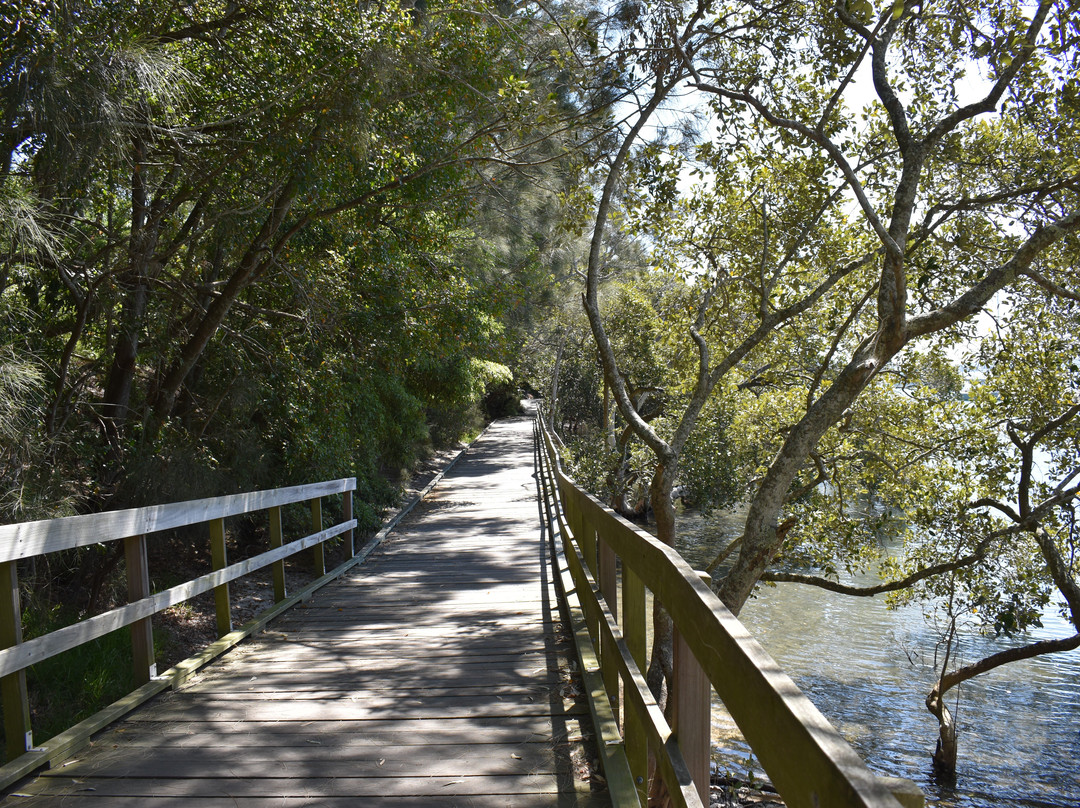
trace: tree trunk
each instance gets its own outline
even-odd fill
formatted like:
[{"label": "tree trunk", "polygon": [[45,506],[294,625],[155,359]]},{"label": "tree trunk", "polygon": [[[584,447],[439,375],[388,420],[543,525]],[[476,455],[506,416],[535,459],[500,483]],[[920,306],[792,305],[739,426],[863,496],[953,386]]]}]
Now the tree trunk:
[{"label": "tree trunk", "polygon": [[[654,600],[653,622],[654,638],[652,655],[646,677],[647,683],[669,723],[673,720],[672,710],[675,703],[670,699],[673,676],[673,623],[667,612]],[[673,546],[676,531],[674,507],[671,494],[677,470],[677,458],[665,462],[661,461],[657,465],[650,488],[650,501],[654,512],[657,538],[668,546]],[[666,785],[656,772],[652,772],[648,805],[652,808],[668,808],[673,804]]]},{"label": "tree trunk", "polygon": [[[671,619],[658,603],[654,602],[653,622],[654,638],[651,660],[645,679],[658,703],[670,720],[667,702],[671,687],[673,666],[673,629]],[[650,501],[654,512],[657,539],[671,547],[675,538],[675,514],[671,493],[677,470],[677,459],[658,462],[650,488]]]},{"label": "tree trunk", "polygon": [[949,781],[955,780],[958,749],[956,720],[945,704],[942,688],[943,683],[940,678],[926,700],[926,707],[937,718],[939,727],[939,736],[933,756],[933,765],[935,776],[942,780]]},{"label": "tree trunk", "polygon": [[837,423],[878,371],[892,357],[891,353],[884,356],[856,355],[826,392],[809,408],[804,416],[789,432],[780,451],[771,463],[765,476],[751,500],[740,548],[730,571],[724,578],[719,590],[719,598],[737,616],[761,575],[779,550],[784,535],[777,533],[778,519],[793,483],[820,439],[832,425]]},{"label": "tree trunk", "polygon": [[295,178],[290,178],[279,193],[272,209],[259,232],[225,284],[210,304],[189,339],[180,349],[177,357],[152,395],[154,420],[152,428],[157,428],[172,414],[180,389],[205,349],[224,322],[233,304],[245,289],[257,280],[273,261],[275,248],[280,250],[287,238],[279,238],[277,243],[272,243],[279,233],[299,191],[299,184]]},{"label": "tree trunk", "polygon": [[933,758],[935,771],[939,777],[950,779],[955,777],[957,754],[957,737],[955,720],[944,703],[946,693],[966,681],[1003,665],[1052,653],[1068,652],[1080,647],[1080,633],[1069,637],[1052,640],[1042,640],[1022,646],[1005,649],[973,663],[952,671],[948,671],[948,655],[943,665],[941,675],[926,699],[927,708],[939,721],[939,738]]},{"label": "tree trunk", "polygon": [[639,496],[631,496],[639,476],[631,468],[630,442],[634,434],[628,426],[615,438],[610,448],[618,454],[618,462],[608,476],[607,481],[611,491],[610,507],[617,513],[631,520],[644,520],[647,516],[649,503]]},{"label": "tree trunk", "polygon": [[128,267],[120,278],[120,285],[124,292],[117,340],[104,388],[102,412],[110,432],[110,440],[115,443],[126,419],[149,296],[149,264],[156,245],[157,225],[151,226],[149,194],[144,173],[145,147],[137,137],[132,144],[134,165],[131,181],[131,220],[128,241]]},{"label": "tree trunk", "polygon": [[560,338],[553,367],[549,403],[549,416],[552,427],[557,433],[561,433],[563,429],[558,401],[561,366],[565,343],[565,333]]}]

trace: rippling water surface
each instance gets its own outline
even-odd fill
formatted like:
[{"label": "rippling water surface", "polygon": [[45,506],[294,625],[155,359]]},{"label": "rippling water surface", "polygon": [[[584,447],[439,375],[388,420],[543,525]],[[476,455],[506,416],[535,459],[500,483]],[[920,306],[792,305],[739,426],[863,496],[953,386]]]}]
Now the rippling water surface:
[{"label": "rippling water surface", "polygon": [[[1080,808],[1080,650],[1005,666],[960,686],[958,706],[951,691],[949,708],[958,715],[960,755],[956,788],[947,788],[932,782],[930,760],[937,736],[936,721],[925,709],[924,698],[934,681],[934,649],[938,634],[917,606],[888,611],[882,598],[853,598],[801,585],[761,586],[739,618],[876,772],[911,778],[923,788],[930,804],[960,808],[1004,808],[1008,806]],[[719,515],[706,519],[687,513],[680,522],[680,551],[695,568],[702,568],[737,529],[731,517]],[[1054,611],[1044,616],[1044,628],[1012,641],[971,634],[964,638],[960,652],[965,663],[1014,644],[1072,634],[1068,625]],[[717,738],[723,764],[741,772],[748,751],[738,740]]]}]

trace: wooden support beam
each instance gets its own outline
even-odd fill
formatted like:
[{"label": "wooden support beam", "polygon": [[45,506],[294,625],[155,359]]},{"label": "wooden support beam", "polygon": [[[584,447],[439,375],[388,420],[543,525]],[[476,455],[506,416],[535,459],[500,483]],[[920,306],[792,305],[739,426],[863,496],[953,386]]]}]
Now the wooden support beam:
[{"label": "wooden support beam", "polygon": [[[0,678],[0,700],[3,710],[7,760],[12,760],[28,751],[33,746],[28,695],[24,669]],[[21,612],[16,561],[0,561],[0,647],[7,648],[16,646],[22,642]]]},{"label": "wooden support beam", "polygon": [[[285,600],[287,596],[287,589],[285,575],[284,559],[271,563],[271,573],[273,584],[275,602],[279,603]],[[275,506],[269,510],[270,530],[270,548],[275,549],[283,546],[283,534],[281,512],[281,506]]]},{"label": "wooden support beam", "polygon": [[[614,615],[618,614],[617,558],[613,550],[602,540],[602,536],[598,534],[598,562],[599,568],[598,585],[609,610]],[[618,721],[620,713],[619,707],[621,699],[619,669],[611,661],[618,652],[606,635],[601,638],[600,653],[604,684],[615,716]]]},{"label": "wooden support beam", "polygon": [[[676,626],[674,632],[673,679],[673,717],[672,728],[698,792],[704,805],[709,805],[711,735],[711,685],[707,675]],[[711,576],[706,572],[698,572],[698,576],[707,586],[711,585]]]},{"label": "wooden support beam", "polygon": [[[124,538],[124,547],[128,592],[128,603],[134,603],[151,595],[148,565],[146,534]],[[135,686],[140,686],[150,682],[157,673],[153,639],[151,618],[145,617],[131,624],[130,628],[132,640],[134,679]]]},{"label": "wooden support beam", "polygon": [[[598,542],[595,529],[584,510],[575,503],[574,510],[580,528],[575,534],[576,542],[585,560],[585,567],[590,575],[596,579],[598,570],[597,546]],[[601,618],[599,611],[586,605],[585,613],[588,628],[593,641],[599,648],[600,638],[600,631],[599,626]]]},{"label": "wooden support beam", "polygon": [[[353,491],[350,490],[343,493],[342,520],[347,522],[353,520]],[[345,543],[346,557],[351,558],[355,556],[355,531],[350,528],[345,537]]]},{"label": "wooden support beam", "polygon": [[[224,583],[214,588],[217,629],[219,637],[223,637],[232,631],[232,622],[229,591],[229,583]],[[213,571],[224,569],[227,565],[227,557],[225,539],[224,518],[219,518],[210,521],[211,556]]]},{"label": "wooden support beam", "polygon": [[[622,628],[627,647],[638,669],[644,671],[647,666],[647,616],[645,587],[640,578],[628,567],[624,565],[622,573]],[[624,724],[623,731],[629,764],[638,790],[639,800],[643,808],[647,805],[649,789],[648,779],[649,757],[648,734],[636,710],[624,708]]]},{"label": "wooden support beam", "polygon": [[[315,498],[310,501],[312,533],[316,533],[322,530],[322,505],[321,498]],[[318,576],[324,575],[326,571],[325,558],[325,547],[323,543],[320,543],[314,547],[313,558],[314,573]]]}]

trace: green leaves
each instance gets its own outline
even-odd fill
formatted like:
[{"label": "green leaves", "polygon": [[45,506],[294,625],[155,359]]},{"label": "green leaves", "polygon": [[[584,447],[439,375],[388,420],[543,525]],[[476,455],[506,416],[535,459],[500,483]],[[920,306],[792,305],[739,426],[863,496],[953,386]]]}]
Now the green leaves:
[{"label": "green leaves", "polygon": [[[486,385],[512,386],[506,375],[508,332],[523,323],[536,269],[534,234],[490,245],[507,234],[478,219],[478,199],[491,208],[510,170],[556,171],[560,144],[545,137],[552,128],[571,139],[569,91],[567,45],[553,21],[524,9],[505,16],[469,0],[437,0],[423,16],[398,4],[276,2],[238,8],[210,1],[20,5],[16,18],[5,6],[0,26],[9,35],[0,69],[7,151],[0,186],[3,312],[26,355],[39,356],[48,385],[40,390],[54,465],[74,480],[86,502],[152,496],[167,467],[207,493],[261,485],[272,468],[293,480],[400,469],[432,436],[449,441],[473,426]],[[99,491],[91,493],[80,469],[104,469]],[[110,422],[91,429],[86,419],[104,411]]]},{"label": "green leaves", "polygon": [[846,0],[845,5],[848,11],[857,21],[863,25],[867,25],[872,21],[875,11],[873,3],[869,0]]}]

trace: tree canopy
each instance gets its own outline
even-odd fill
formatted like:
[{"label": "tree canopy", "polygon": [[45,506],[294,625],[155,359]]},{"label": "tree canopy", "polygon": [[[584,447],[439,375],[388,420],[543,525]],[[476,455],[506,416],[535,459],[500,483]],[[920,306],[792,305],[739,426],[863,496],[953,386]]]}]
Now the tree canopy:
[{"label": "tree canopy", "polygon": [[[642,88],[621,129],[622,140],[602,174],[585,286],[586,309],[605,378],[624,422],[653,456],[650,497],[659,537],[671,542],[676,528],[672,498],[695,444],[722,441],[748,506],[742,534],[728,550],[718,586],[721,599],[737,613],[761,578],[828,582],[841,569],[864,569],[884,561],[883,532],[907,537],[907,554],[881,568],[896,590],[917,587],[932,598],[950,592],[952,604],[999,630],[1017,630],[1056,594],[1080,637],[1073,507],[1080,471],[1074,425],[1077,402],[1077,232],[1080,228],[1076,77],[1080,20],[1068,2],[777,2],[621,4],[622,29],[607,40]],[[627,380],[618,323],[605,312],[605,240],[613,227],[630,227],[648,243],[656,269],[679,283],[659,306],[668,327],[664,418],[648,417]],[[789,572],[809,565],[825,576]]]},{"label": "tree canopy", "polygon": [[[65,498],[75,509],[152,501],[356,471],[375,482],[379,467],[403,467],[429,439],[451,441],[467,428],[487,385],[507,379],[490,364],[506,365],[542,276],[543,227],[529,222],[538,241],[507,243],[493,222],[472,215],[498,195],[525,200],[503,177],[543,173],[551,196],[564,181],[555,166],[573,148],[583,108],[559,89],[576,41],[538,6],[503,11],[470,1],[429,4],[308,3],[260,0],[248,3],[18,3],[3,10],[3,153],[0,193],[4,242],[0,291],[10,372],[29,393],[22,404],[43,416],[33,459],[18,471],[24,496],[8,512],[20,518],[49,514]],[[56,470],[52,480],[33,479],[46,465]]]}]

